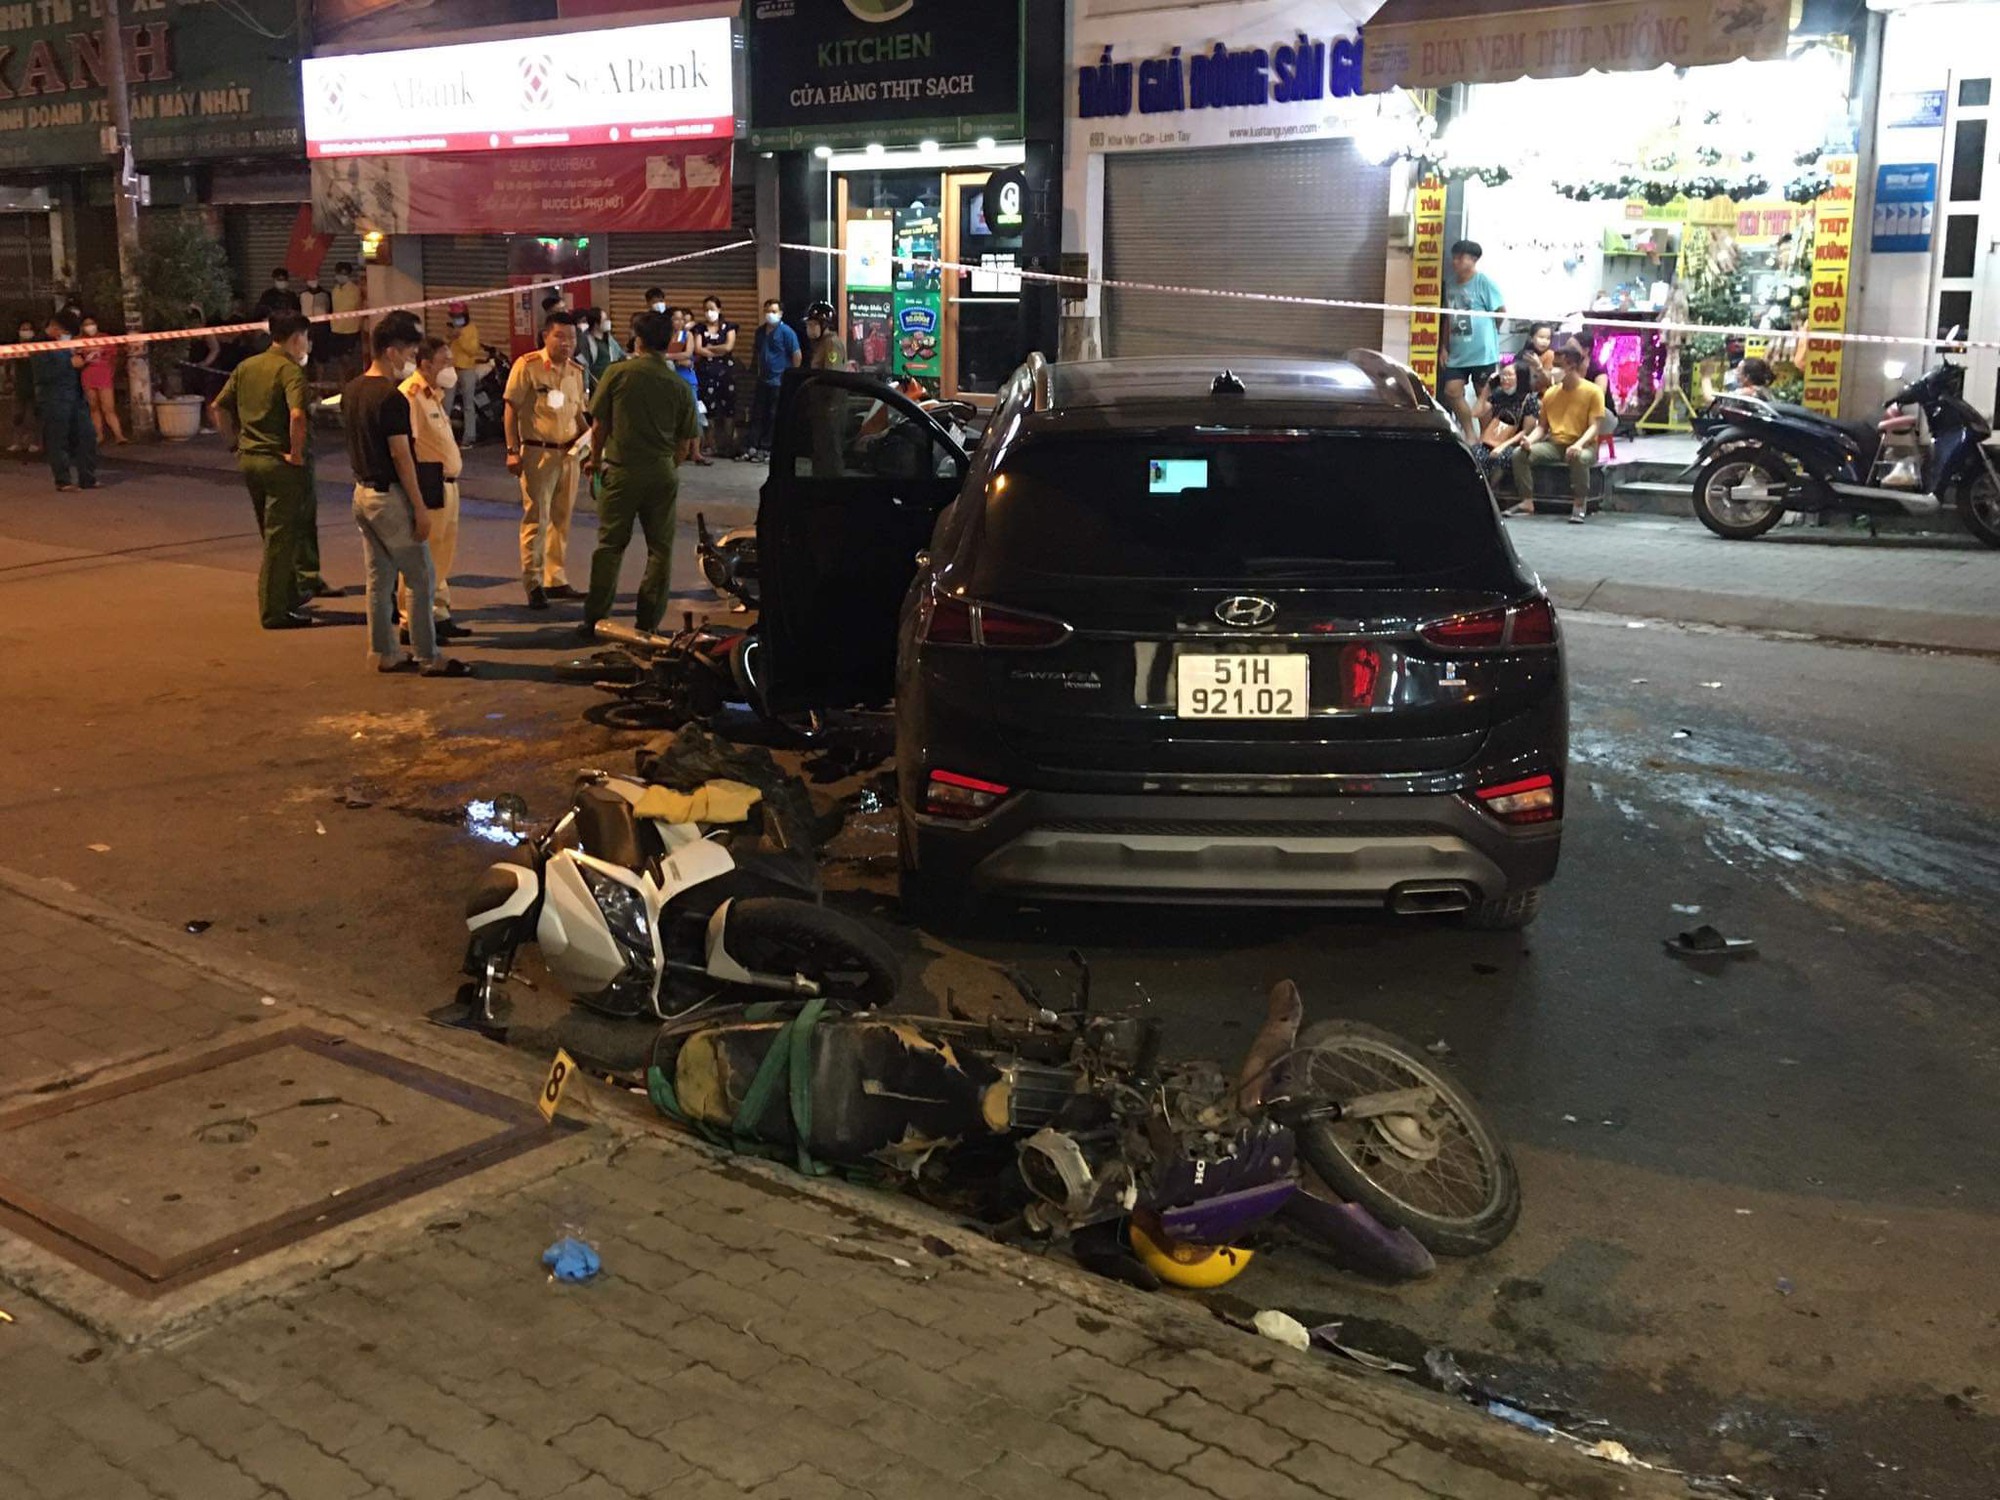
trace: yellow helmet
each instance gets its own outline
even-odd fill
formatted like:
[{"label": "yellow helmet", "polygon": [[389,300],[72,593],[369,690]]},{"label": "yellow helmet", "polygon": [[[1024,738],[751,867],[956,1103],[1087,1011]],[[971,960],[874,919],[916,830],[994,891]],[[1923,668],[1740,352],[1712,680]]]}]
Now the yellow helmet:
[{"label": "yellow helmet", "polygon": [[1210,1289],[1230,1282],[1247,1267],[1253,1257],[1253,1251],[1232,1246],[1208,1246],[1174,1241],[1153,1227],[1151,1232],[1135,1217],[1128,1227],[1133,1250],[1138,1259],[1168,1284],[1193,1289]]}]

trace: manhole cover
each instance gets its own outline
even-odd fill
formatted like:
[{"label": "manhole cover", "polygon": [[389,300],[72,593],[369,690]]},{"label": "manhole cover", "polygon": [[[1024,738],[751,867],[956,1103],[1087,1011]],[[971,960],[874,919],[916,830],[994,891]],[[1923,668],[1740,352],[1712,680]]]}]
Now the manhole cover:
[{"label": "manhole cover", "polygon": [[529,1105],[324,1033],[293,1028],[0,1116],[0,1224],[140,1296],[169,1291],[544,1143],[554,1136]]}]

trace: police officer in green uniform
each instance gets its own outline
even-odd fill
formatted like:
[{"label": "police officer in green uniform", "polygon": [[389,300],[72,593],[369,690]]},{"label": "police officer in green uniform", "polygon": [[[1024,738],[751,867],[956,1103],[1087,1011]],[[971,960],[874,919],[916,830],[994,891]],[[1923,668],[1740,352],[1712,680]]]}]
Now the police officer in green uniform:
[{"label": "police officer in green uniform", "polygon": [[[308,449],[310,390],[303,368],[310,347],[310,323],[298,311],[278,310],[268,318],[271,346],[237,365],[212,406],[218,426],[234,446],[264,542],[258,589],[261,623],[266,630],[310,627],[315,621],[298,607],[311,591],[302,582],[305,560],[303,537],[307,528],[316,533],[317,509]],[[317,540],[315,534],[311,555],[316,569]]]},{"label": "police officer in green uniform", "polygon": [[611,615],[622,559],[636,522],[643,531],[649,556],[637,597],[637,625],[647,632],[658,628],[670,591],[680,457],[697,434],[695,401],[686,381],[664,357],[674,333],[668,316],[649,311],[634,320],[633,356],[608,367],[597,385],[591,407],[594,458],[600,472],[598,540],[592,563],[581,633],[588,639],[596,622]]}]

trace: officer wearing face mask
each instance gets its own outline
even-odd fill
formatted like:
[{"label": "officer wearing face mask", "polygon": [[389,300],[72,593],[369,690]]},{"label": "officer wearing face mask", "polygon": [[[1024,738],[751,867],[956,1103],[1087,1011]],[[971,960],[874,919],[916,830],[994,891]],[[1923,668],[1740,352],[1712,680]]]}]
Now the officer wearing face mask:
[{"label": "officer wearing face mask", "polygon": [[281,266],[273,271],[271,283],[260,296],[255,306],[255,312],[258,317],[267,319],[276,312],[287,311],[296,313],[302,311],[302,301],[297,291],[292,286],[289,271]]},{"label": "officer wearing face mask", "polygon": [[[451,342],[439,337],[426,337],[418,349],[417,368],[398,386],[410,406],[412,448],[430,524],[425,544],[431,556],[434,581],[432,613],[436,638],[441,642],[472,634],[469,629],[452,621],[448,578],[454,562],[460,515],[459,483],[463,465],[461,451],[453,433],[447,407],[460,379]],[[403,644],[409,641],[409,588],[406,581],[399,586],[399,610]]]},{"label": "officer wearing face mask", "polygon": [[[96,485],[97,447],[80,378],[82,356],[63,348],[30,356],[37,408],[42,418],[43,440],[58,491],[92,488]],[[75,311],[66,307],[51,318],[45,328],[45,338],[67,344],[77,336],[82,321]]]},{"label": "officer wearing face mask", "polygon": [[299,606],[325,586],[318,579],[317,503],[309,452],[311,391],[303,368],[310,354],[310,325],[301,313],[281,310],[268,318],[269,348],[242,361],[231,373],[212,409],[215,422],[236,455],[264,544],[258,580],[259,621],[266,630],[302,628],[315,623]]}]

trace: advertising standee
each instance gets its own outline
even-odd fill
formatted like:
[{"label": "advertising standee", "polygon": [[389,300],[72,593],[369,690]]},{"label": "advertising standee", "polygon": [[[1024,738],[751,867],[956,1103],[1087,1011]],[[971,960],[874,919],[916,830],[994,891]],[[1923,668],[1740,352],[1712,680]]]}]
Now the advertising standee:
[{"label": "advertising standee", "polygon": [[1871,251],[1877,253],[1927,252],[1931,250],[1937,189],[1937,164],[1926,162],[1906,164],[1882,164],[1878,166],[1871,229]]},{"label": "advertising standee", "polygon": [[899,373],[931,384],[937,381],[942,368],[940,354],[942,323],[942,274],[935,261],[939,251],[940,222],[936,213],[919,206],[898,211],[895,218],[896,254],[893,300],[893,368]]},{"label": "advertising standee", "polygon": [[[1443,245],[1447,195],[1445,186],[1439,179],[1427,178],[1416,189],[1413,228],[1413,279],[1410,303],[1420,306],[1442,306]],[[1429,386],[1435,388],[1442,351],[1440,344],[1442,322],[1439,314],[1419,313],[1410,318],[1410,368]]]},{"label": "advertising standee", "polygon": [[1851,153],[1828,157],[1822,164],[1832,182],[1815,203],[1815,234],[1808,317],[1808,332],[1803,351],[1805,386],[1802,405],[1827,416],[1839,415],[1844,343],[1837,339],[1816,338],[1814,334],[1842,333],[1845,329],[1849,291],[1857,160]]}]

